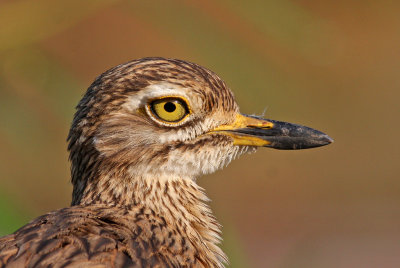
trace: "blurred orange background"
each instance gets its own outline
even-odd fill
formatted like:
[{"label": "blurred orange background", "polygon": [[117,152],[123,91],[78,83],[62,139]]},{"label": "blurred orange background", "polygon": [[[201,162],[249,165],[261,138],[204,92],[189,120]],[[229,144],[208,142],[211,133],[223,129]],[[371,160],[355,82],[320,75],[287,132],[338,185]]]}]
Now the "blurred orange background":
[{"label": "blurred orange background", "polygon": [[232,267],[400,267],[400,144],[397,140],[400,136],[400,1],[312,1],[308,0],[254,1],[225,0],[107,1],[0,0],[0,236],[12,232],[35,217],[49,211],[69,205],[71,193],[66,146],[66,137],[76,104],[95,77],[112,66],[146,56],[160,56],[190,60],[213,70],[223,78],[234,92],[242,112],[260,114],[266,110],[265,117],[307,125],[325,132],[335,139],[335,143],[327,147],[302,151],[281,151],[264,149],[235,161],[227,168],[198,180],[212,199],[211,205],[218,219],[224,226],[224,247],[230,258]]}]

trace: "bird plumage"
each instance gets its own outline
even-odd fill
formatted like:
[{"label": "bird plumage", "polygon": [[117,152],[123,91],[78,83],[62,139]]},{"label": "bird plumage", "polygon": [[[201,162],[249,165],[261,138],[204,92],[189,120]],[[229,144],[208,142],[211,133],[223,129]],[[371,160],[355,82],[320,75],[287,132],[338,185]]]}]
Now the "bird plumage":
[{"label": "bird plumage", "polygon": [[[60,209],[37,218],[12,234],[0,239],[0,265],[35,267],[39,266],[70,267],[94,266],[105,267],[223,267],[227,262],[227,258],[218,245],[221,239],[220,226],[207,205],[208,200],[203,191],[196,183],[196,178],[200,175],[213,172],[227,164],[236,157],[259,146],[293,149],[320,146],[331,142],[330,138],[322,133],[297,125],[285,125],[282,133],[274,129],[274,125],[283,126],[279,121],[269,122],[258,118],[241,115],[232,93],[221,79],[214,73],[196,64],[178,60],[159,58],[144,58],[114,67],[98,77],[89,88],[79,104],[68,136],[73,190],[71,207]],[[175,105],[181,105],[184,116],[176,120],[165,119],[154,110],[155,100]],[[313,134],[312,142],[302,143],[305,139],[296,137],[296,142],[288,141],[288,136],[295,130],[297,135]],[[268,140],[271,135],[275,138]]]}]

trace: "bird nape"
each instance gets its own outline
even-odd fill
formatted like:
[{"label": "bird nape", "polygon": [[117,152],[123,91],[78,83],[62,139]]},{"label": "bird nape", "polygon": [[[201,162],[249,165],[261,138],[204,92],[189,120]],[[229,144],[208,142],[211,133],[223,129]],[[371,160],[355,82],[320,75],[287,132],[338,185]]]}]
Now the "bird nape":
[{"label": "bird nape", "polygon": [[160,58],[144,58],[117,66],[100,75],[91,85],[78,105],[68,137],[68,148],[70,155],[73,190],[71,206],[51,212],[32,221],[10,235],[0,238],[0,266],[37,267],[47,266],[146,267],[224,267],[228,262],[227,257],[219,247],[221,231],[220,226],[209,208],[203,189],[196,184],[196,177],[213,172],[226,165],[235,158],[258,147],[268,147],[278,149],[303,149],[327,145],[333,140],[322,132],[303,126],[240,114],[232,92],[216,74],[196,64],[180,60]]}]

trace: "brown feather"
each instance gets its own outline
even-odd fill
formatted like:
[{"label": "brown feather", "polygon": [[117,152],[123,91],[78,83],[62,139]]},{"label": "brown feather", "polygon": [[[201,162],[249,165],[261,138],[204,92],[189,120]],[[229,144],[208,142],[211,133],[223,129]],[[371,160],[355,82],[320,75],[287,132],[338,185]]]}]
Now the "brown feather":
[{"label": "brown feather", "polygon": [[[208,199],[195,181],[197,174],[210,172],[227,163],[239,153],[244,152],[247,148],[233,149],[231,138],[221,135],[201,135],[207,130],[221,124],[232,122],[238,109],[232,93],[221,79],[212,72],[198,65],[180,60],[157,58],[145,58],[114,67],[97,78],[89,88],[79,104],[68,136],[73,189],[72,206],[51,212],[36,219],[10,235],[0,238],[0,266],[15,267],[179,267],[223,267],[228,260],[218,245],[220,238],[220,226],[205,203]],[[201,105],[194,113],[192,120],[175,128],[164,126],[152,121],[138,109],[130,110],[128,103],[133,98],[139,98],[141,92],[153,85],[159,85],[165,82],[175,88],[189,93],[193,101],[198,100]],[[194,174],[178,174],[180,169]],[[160,136],[170,140],[162,143]]]}]

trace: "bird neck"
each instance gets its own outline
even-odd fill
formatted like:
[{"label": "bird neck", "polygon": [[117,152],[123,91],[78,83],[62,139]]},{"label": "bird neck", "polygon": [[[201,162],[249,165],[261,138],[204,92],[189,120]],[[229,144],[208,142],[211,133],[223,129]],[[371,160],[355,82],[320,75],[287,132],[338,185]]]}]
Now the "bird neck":
[{"label": "bird neck", "polygon": [[202,188],[191,178],[183,178],[144,176],[139,178],[129,179],[125,179],[105,177],[99,180],[94,185],[88,184],[83,194],[78,203],[73,205],[79,205],[104,204],[108,206],[137,207],[142,207],[154,211],[156,215],[163,217],[171,226],[175,226],[181,233],[187,235],[190,241],[195,244],[194,246],[200,249],[207,254],[214,257],[214,263],[216,267],[220,267],[222,262],[227,262],[227,257],[218,246],[221,240],[220,235],[221,235],[220,226],[206,202],[209,201]]}]

